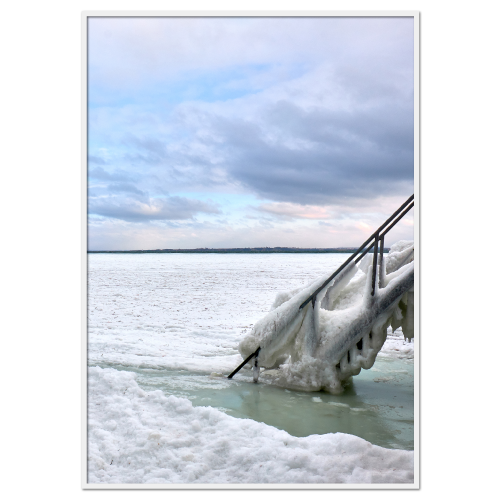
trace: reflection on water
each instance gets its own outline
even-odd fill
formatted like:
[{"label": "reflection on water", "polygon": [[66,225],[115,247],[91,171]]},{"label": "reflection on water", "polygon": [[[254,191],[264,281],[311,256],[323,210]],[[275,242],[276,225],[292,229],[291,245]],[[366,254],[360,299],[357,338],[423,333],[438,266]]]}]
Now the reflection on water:
[{"label": "reflection on water", "polygon": [[288,390],[273,386],[265,382],[265,376],[261,376],[258,384],[253,384],[250,370],[242,370],[233,380],[213,375],[179,371],[137,369],[117,366],[112,367],[137,373],[137,382],[145,391],[160,390],[167,395],[173,395],[190,399],[195,406],[212,406],[236,418],[249,418],[284,430],[297,437],[319,434],[340,432],[356,435],[374,444],[388,448],[413,450],[414,440],[414,422],[413,361],[390,358],[378,358],[372,370],[364,370],[354,378],[341,395],[333,395],[322,392],[305,393]]}]

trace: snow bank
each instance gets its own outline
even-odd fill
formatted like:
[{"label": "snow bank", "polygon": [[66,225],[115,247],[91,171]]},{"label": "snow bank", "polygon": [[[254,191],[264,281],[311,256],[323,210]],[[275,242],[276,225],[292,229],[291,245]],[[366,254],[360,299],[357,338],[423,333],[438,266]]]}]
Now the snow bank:
[{"label": "snow bank", "polygon": [[133,373],[96,367],[89,368],[88,445],[88,483],[151,483],[181,484],[186,483],[246,484],[254,483],[413,483],[413,451],[390,450],[375,446],[360,438],[345,434],[314,435],[303,438],[297,438],[273,427],[247,419],[235,419],[211,407],[193,407],[189,400],[172,396],[166,397],[161,391],[145,392],[138,387]]},{"label": "snow bank", "polygon": [[413,242],[401,241],[392,247],[388,255],[377,263],[378,271],[374,296],[372,296],[372,277],[373,255],[368,254],[359,265],[364,274],[356,275],[358,267],[353,262],[344,270],[317,295],[315,303],[311,301],[300,310],[300,306],[329,276],[325,276],[302,289],[278,294],[273,305],[274,309],[254,325],[253,330],[238,345],[243,359],[259,348],[258,365],[271,370],[280,367],[274,374],[276,383],[285,387],[301,390],[315,391],[323,389],[332,393],[343,392],[342,384],[361,370],[371,368],[386,339],[389,325],[395,329],[402,327],[405,338],[413,339]]}]

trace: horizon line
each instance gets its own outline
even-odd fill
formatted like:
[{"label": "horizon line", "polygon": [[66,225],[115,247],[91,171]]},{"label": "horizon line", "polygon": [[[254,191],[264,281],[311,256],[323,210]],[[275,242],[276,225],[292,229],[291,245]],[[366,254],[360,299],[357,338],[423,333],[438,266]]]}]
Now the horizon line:
[{"label": "horizon line", "polygon": [[[198,247],[200,248],[182,249],[157,249],[113,250],[87,250],[87,253],[199,253],[222,252],[258,252],[262,253],[266,252],[270,253],[279,251],[292,252],[325,252],[350,253],[357,250],[359,247],[273,247],[240,247],[218,248]],[[390,247],[386,247],[383,251],[388,251]]]}]

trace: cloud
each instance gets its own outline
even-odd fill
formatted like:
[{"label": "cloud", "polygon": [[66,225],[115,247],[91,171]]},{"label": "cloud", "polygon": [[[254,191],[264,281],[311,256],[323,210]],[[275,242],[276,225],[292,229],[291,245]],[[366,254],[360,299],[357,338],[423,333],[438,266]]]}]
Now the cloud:
[{"label": "cloud", "polygon": [[[181,235],[197,214],[224,214],[226,222],[207,229],[194,228],[188,233],[222,245],[239,246],[250,237],[267,247],[273,239],[270,225],[283,239],[283,245],[300,246],[301,233],[309,235],[304,242],[312,246],[313,234],[318,246],[334,246],[332,237],[339,238],[336,246],[346,246],[365,226],[376,227],[413,192],[414,164],[413,19],[390,18],[96,18],[90,20],[89,43],[89,165],[89,213],[111,219],[122,228],[131,224],[145,225],[144,231],[164,242],[148,225],[169,223],[169,230],[178,229],[178,244],[206,246],[203,240]],[[252,200],[238,203],[224,201],[222,194],[246,196]],[[217,200],[219,204],[197,200],[200,193]],[[263,234],[262,220],[270,224]],[[318,237],[319,223],[324,233]]]},{"label": "cloud", "polygon": [[[120,158],[131,165],[161,166],[173,180],[191,182],[196,178],[213,186],[222,181],[244,186],[260,196],[273,200],[300,203],[328,203],[340,196],[365,196],[389,192],[402,181],[409,185],[413,175],[413,38],[411,19],[382,18],[360,19],[335,18],[313,19],[96,19],[90,20],[91,66],[107,71],[120,65],[141,74],[147,88],[133,93],[135,105],[120,106],[116,112],[108,107],[91,117],[92,129],[122,130],[121,147],[126,149]],[[269,72],[282,75],[266,81],[261,87],[239,97],[206,101],[203,94],[215,85],[231,86],[231,76],[241,84],[253,77],[263,77]],[[165,103],[176,92],[171,83],[171,72],[200,87],[200,97],[165,108]],[[123,89],[130,83],[130,78],[120,78],[118,82],[112,79],[106,82]],[[147,100],[150,95],[157,97],[153,109]],[[157,85],[165,91],[157,95]]]},{"label": "cloud", "polygon": [[107,190],[112,193],[129,193],[138,195],[142,197],[146,195],[146,193],[140,190],[132,184],[123,182],[113,183],[107,186]]},{"label": "cloud", "polygon": [[129,133],[128,136],[122,141],[129,146],[135,146],[136,150],[147,153],[145,154],[127,154],[123,157],[130,161],[135,162],[151,164],[157,164],[168,159],[168,151],[165,142],[153,136],[139,137]]},{"label": "cloud", "polygon": [[[113,85],[123,90],[124,86],[139,86],[152,80],[156,82],[168,82],[188,75],[191,79],[201,72],[213,71],[220,72],[229,67],[258,67],[274,75],[274,80],[287,77],[289,65],[313,65],[326,59],[334,59],[347,64],[361,57],[367,66],[381,59],[397,61],[405,58],[408,47],[414,40],[407,34],[412,31],[412,19],[375,17],[369,18],[327,17],[295,18],[291,17],[217,18],[190,17],[136,18],[96,18],[89,19],[89,76],[95,85]],[[253,76],[240,72],[238,81],[244,84]],[[264,79],[266,87],[270,80]]]},{"label": "cloud", "polygon": [[105,165],[108,163],[104,159],[98,156],[94,155],[88,155],[88,162],[100,165]]},{"label": "cloud", "polygon": [[177,196],[172,196],[167,198],[151,198],[146,201],[141,201],[134,198],[113,197],[93,198],[89,198],[88,209],[88,213],[131,222],[193,219],[194,215],[198,213],[218,214],[221,213],[219,209],[215,204]]},{"label": "cloud", "polygon": [[[335,224],[318,228],[318,221],[311,225],[308,220],[295,225],[283,224],[263,225],[257,221],[251,226],[244,227],[222,224],[198,223],[192,220],[178,221],[158,221],[154,222],[138,221],[131,222],[108,219],[96,221],[90,219],[89,224],[89,250],[121,250],[175,248],[220,248],[281,246],[311,248],[358,247],[366,238],[369,230],[363,231],[355,227],[354,223],[345,225]],[[398,225],[386,237],[384,246],[389,247],[395,242],[401,239],[413,239],[413,228]]]},{"label": "cloud", "polygon": [[124,170],[120,170],[109,172],[101,167],[97,167],[88,170],[88,176],[90,179],[103,180],[113,181],[120,182],[122,181],[129,182],[133,181],[134,176],[131,175]]},{"label": "cloud", "polygon": [[274,203],[262,204],[256,208],[260,211],[280,217],[288,219],[330,219],[333,215],[327,208],[318,206],[305,205],[301,205],[293,203],[282,202],[280,203]]},{"label": "cloud", "polygon": [[413,190],[413,96],[394,89],[391,99],[373,94],[365,99],[348,104],[335,102],[334,96],[342,102],[342,95],[349,96],[349,85],[336,91],[338,95],[329,97],[334,102],[326,103],[307,92],[315,80],[311,75],[296,83],[294,91],[283,88],[279,100],[274,100],[277,90],[251,98],[253,109],[248,115],[242,102],[240,114],[224,115],[214,110],[207,111],[206,120],[210,122],[210,129],[213,139],[204,140],[225,153],[225,157],[219,165],[224,167],[229,178],[266,199],[306,204],[330,204],[346,197],[373,197],[398,191],[407,197]]}]

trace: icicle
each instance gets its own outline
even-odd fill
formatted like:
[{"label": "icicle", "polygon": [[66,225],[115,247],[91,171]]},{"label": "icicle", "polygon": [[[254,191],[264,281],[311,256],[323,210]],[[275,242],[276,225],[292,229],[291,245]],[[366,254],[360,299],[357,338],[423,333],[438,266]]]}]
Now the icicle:
[{"label": "icicle", "polygon": [[406,314],[402,322],[402,328],[405,339],[407,339],[409,343],[414,336],[414,293],[413,288],[407,293]]}]

